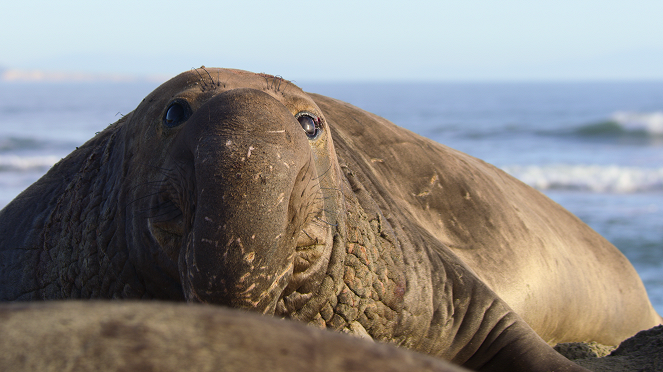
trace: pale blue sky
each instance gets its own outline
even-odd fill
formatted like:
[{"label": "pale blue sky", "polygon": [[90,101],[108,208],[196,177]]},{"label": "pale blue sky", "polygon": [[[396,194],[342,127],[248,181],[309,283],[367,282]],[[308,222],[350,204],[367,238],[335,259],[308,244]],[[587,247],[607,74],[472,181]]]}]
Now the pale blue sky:
[{"label": "pale blue sky", "polygon": [[2,1],[0,16],[0,66],[13,69],[170,76],[199,65],[237,68],[280,75],[294,81],[347,80],[406,80],[429,81],[468,80],[612,80],[618,79],[663,80],[663,1],[560,0],[550,1],[537,0],[377,1],[251,1],[158,1],[118,0],[101,2],[88,0]]}]

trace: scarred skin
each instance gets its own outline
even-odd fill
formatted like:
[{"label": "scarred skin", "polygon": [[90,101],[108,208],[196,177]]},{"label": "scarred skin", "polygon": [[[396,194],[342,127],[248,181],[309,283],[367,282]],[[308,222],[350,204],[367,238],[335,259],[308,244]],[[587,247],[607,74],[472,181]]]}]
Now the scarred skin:
[{"label": "scarred skin", "polygon": [[[553,351],[546,342],[579,341],[616,342],[660,322],[634,269],[616,248],[554,202],[488,164],[418,136],[376,116],[337,100],[303,92],[292,84],[275,77],[235,70],[199,69],[179,75],[155,90],[131,113],[115,123],[59,163],[0,212],[0,300],[87,298],[167,299],[220,304],[284,317],[393,343],[479,370],[583,370]],[[168,109],[179,105],[179,116]]]}]

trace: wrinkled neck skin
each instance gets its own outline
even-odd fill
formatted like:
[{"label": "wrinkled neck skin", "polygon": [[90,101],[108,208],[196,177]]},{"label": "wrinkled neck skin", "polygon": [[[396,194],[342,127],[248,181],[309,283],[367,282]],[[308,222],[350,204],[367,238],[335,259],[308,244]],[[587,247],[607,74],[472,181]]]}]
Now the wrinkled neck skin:
[{"label": "wrinkled neck skin", "polygon": [[[530,371],[546,370],[569,371],[585,371],[553,350],[518,316],[464,264],[424,230],[408,222],[415,220],[389,210],[389,194],[380,189],[379,183],[373,183],[359,163],[352,161],[349,152],[340,154],[350,161],[341,165],[343,180],[340,186],[345,213],[334,230],[334,245],[324,278],[320,282],[317,292],[302,307],[278,307],[276,314],[372,339],[393,342],[405,347],[437,356],[472,369],[491,371],[499,370]],[[514,353],[521,357],[514,361]]]},{"label": "wrinkled neck skin", "polygon": [[[25,191],[2,210],[0,219],[6,222],[2,227],[1,252],[3,262],[17,268],[4,270],[2,278],[2,300],[64,299],[69,298],[182,298],[176,282],[153,264],[148,264],[130,248],[141,244],[140,237],[132,235],[132,226],[125,224],[136,211],[129,208],[134,202],[136,185],[127,181],[125,161],[131,138],[126,132],[125,124],[131,118],[129,114],[96,136],[57,164],[41,179]],[[154,280],[172,282],[172,287],[154,284]],[[145,271],[146,275],[139,275],[139,271]]]}]

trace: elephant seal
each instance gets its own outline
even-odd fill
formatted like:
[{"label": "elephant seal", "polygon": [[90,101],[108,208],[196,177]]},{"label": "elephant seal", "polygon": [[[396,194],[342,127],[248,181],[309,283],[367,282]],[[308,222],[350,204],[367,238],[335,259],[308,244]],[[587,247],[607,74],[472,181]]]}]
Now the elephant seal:
[{"label": "elephant seal", "polygon": [[393,346],[306,326],[298,322],[278,320],[243,311],[214,306],[152,302],[135,302],[70,301],[66,302],[19,303],[0,306],[0,371],[215,371],[238,372],[286,371],[382,371],[461,372],[466,370],[442,360]]},{"label": "elephant seal", "polygon": [[571,370],[579,368],[552,350],[545,342],[582,341],[615,342],[660,322],[634,269],[617,249],[564,209],[532,189],[486,163],[413,134],[381,118],[334,99],[307,93],[281,78],[236,70],[196,69],[169,80],[145,98],[138,107],[54,166],[47,174],[0,211],[0,300],[19,300],[78,298],[168,299],[219,304],[279,316],[397,344],[478,370]]}]

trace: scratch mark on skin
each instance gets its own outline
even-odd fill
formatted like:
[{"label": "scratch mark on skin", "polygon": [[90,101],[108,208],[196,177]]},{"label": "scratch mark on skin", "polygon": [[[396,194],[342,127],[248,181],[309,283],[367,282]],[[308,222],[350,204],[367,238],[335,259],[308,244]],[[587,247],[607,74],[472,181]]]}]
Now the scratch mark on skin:
[{"label": "scratch mark on skin", "polygon": [[289,170],[290,166],[285,162],[282,163],[287,167],[285,168],[288,168]]},{"label": "scratch mark on skin", "polygon": [[281,193],[279,196],[279,198],[277,204],[274,206],[277,206],[283,202],[284,198],[284,193]]},{"label": "scratch mark on skin", "polygon": [[280,280],[293,268],[293,263],[290,263],[279,275],[275,277],[267,291],[263,292],[263,294],[261,294],[261,298],[266,295],[270,292],[274,290],[278,285]]},{"label": "scratch mark on skin", "polygon": [[[255,252],[249,252],[249,253],[245,255],[245,261],[248,263],[252,263],[254,261],[255,257]],[[246,275],[249,273],[245,274]]]},{"label": "scratch mark on skin", "polygon": [[[244,295],[249,294],[247,293],[251,291],[257,286],[255,285],[257,284],[253,283],[244,291],[240,293],[240,295]],[[239,288],[241,288],[241,285],[236,286]]]},{"label": "scratch mark on skin", "polygon": [[244,248],[240,238],[237,238],[236,242],[237,242],[240,248],[242,254],[244,254]]},{"label": "scratch mark on skin", "polygon": [[213,223],[213,220],[206,216],[204,219],[204,220],[208,222]]},{"label": "scratch mark on skin", "polygon": [[249,146],[248,152],[246,157],[247,159],[250,158],[252,150],[256,149],[252,146]]},{"label": "scratch mark on skin", "polygon": [[277,239],[281,238],[282,234],[280,234],[276,236],[275,239],[275,240],[279,240]]},{"label": "scratch mark on skin", "polygon": [[216,247],[218,247],[218,241],[209,240],[209,239],[202,238],[201,241],[202,242],[212,244]]},{"label": "scratch mark on skin", "polygon": [[371,162],[374,163],[379,162],[377,163],[381,163],[385,160],[378,158],[371,158]]},{"label": "scratch mark on skin", "polygon": [[267,133],[285,133],[285,130],[276,130],[274,131],[267,131]]},{"label": "scratch mark on skin", "polygon": [[225,144],[226,146],[230,146],[232,143],[232,141],[231,140],[227,140]]},{"label": "scratch mark on skin", "polygon": [[[276,289],[279,284],[280,280],[289,272],[290,272],[293,267],[293,263],[290,263],[279,275],[275,277],[270,286],[266,291],[262,292],[260,296],[257,301],[258,302],[262,301],[262,299],[269,295],[270,295],[270,293]],[[265,309],[265,311],[269,310],[270,309]]]},{"label": "scratch mark on skin", "polygon": [[[437,182],[439,178],[437,174],[434,174],[432,178],[431,178],[429,182],[430,188],[421,192],[418,194],[412,194],[415,196],[419,197],[423,197],[427,196],[431,194],[433,188]],[[466,200],[469,196],[469,193],[465,196]]]},{"label": "scratch mark on skin", "polygon": [[256,308],[259,303],[259,301],[250,301],[250,299],[246,299],[244,300],[252,306]]}]

